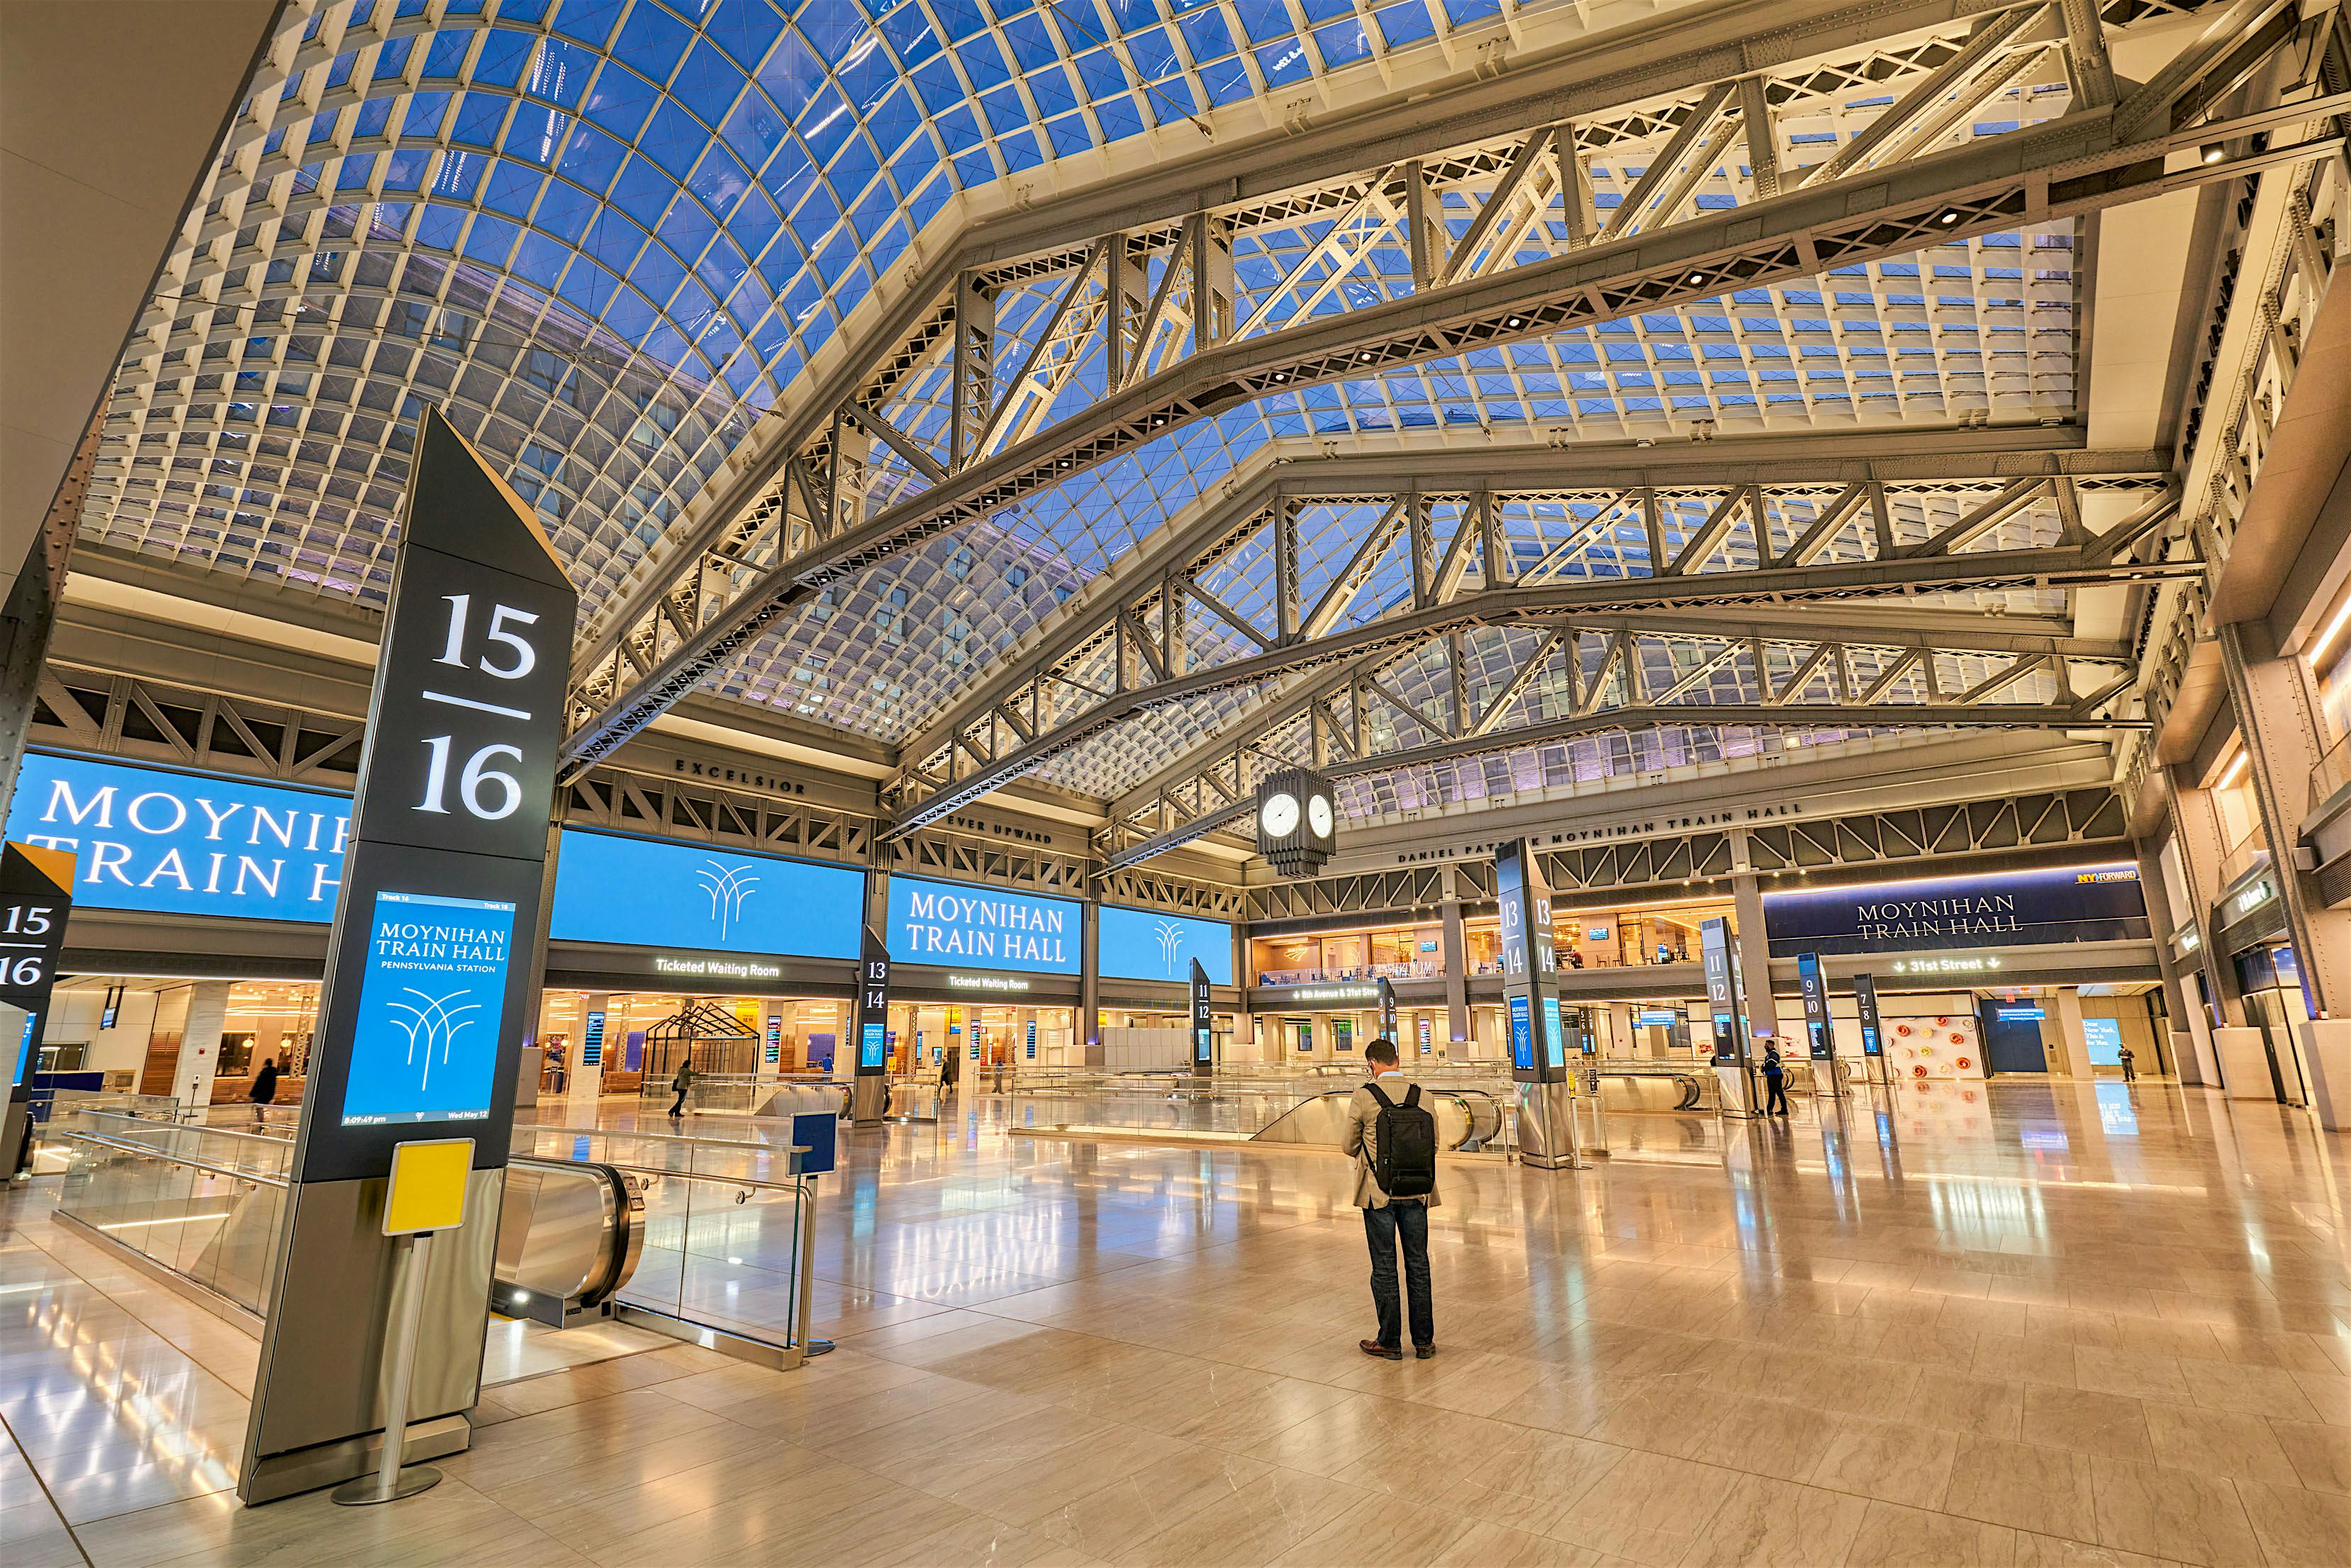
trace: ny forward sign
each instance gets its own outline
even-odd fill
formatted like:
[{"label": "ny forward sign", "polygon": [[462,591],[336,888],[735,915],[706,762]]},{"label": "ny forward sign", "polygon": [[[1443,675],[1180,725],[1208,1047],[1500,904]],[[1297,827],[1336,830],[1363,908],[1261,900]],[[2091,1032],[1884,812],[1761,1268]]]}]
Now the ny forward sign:
[{"label": "ny forward sign", "polygon": [[528,957],[539,920],[557,741],[578,600],[533,515],[435,412],[422,416],[392,592],[377,670],[310,1070],[239,1482],[240,1496],[253,1502],[348,1478],[370,1468],[385,1416],[378,1385],[379,1333],[393,1280],[379,1221],[395,1144],[455,1136],[474,1141],[468,1220],[433,1249],[425,1339],[410,1413],[412,1458],[464,1448],[478,1385],[493,1248],[529,994]]}]

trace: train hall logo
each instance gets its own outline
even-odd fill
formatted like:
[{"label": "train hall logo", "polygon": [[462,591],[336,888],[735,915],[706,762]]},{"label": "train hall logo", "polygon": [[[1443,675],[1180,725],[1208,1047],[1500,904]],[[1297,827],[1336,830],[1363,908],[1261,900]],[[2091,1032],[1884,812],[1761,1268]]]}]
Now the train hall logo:
[{"label": "train hall logo", "polygon": [[1188,931],[1184,922],[1163,919],[1155,923],[1155,931],[1165,975],[1169,978],[1176,977],[1178,959],[1186,945]]},{"label": "train hall logo", "polygon": [[718,927],[718,938],[723,942],[727,938],[735,922],[740,918],[745,904],[757,889],[760,879],[751,864],[728,865],[716,859],[705,860],[695,873],[707,895],[710,916]]}]

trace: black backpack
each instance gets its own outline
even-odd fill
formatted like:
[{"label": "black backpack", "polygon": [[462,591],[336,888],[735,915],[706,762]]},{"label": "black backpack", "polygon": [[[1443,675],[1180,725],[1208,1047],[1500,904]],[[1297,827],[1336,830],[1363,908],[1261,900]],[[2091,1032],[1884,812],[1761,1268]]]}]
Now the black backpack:
[{"label": "black backpack", "polygon": [[1423,1197],[1433,1192],[1436,1183],[1437,1127],[1434,1116],[1419,1103],[1420,1087],[1411,1084],[1402,1104],[1395,1103],[1375,1082],[1366,1084],[1381,1108],[1375,1121],[1373,1176],[1384,1193],[1392,1199]]}]

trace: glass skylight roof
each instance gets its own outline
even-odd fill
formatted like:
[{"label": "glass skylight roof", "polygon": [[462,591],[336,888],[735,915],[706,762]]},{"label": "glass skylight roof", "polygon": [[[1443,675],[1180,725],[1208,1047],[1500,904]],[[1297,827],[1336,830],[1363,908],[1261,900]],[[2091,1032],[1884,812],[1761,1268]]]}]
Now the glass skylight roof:
[{"label": "glass skylight roof", "polygon": [[[541,511],[593,618],[624,588],[661,570],[688,506],[895,281],[974,215],[1190,148],[1255,100],[1310,85],[1329,103],[1379,91],[1388,57],[1499,33],[1503,0],[447,0],[301,5],[227,137],[193,244],[174,256],[119,375],[84,527],[90,538],[212,569],[381,603],[416,412],[438,402]],[[1712,426],[1723,433],[2064,418],[2075,411],[2075,232],[2063,225],[1943,246],[1916,256],[1272,399],[1186,427],[848,580],[757,644],[715,684],[727,693],[891,740],[904,739],[1149,534],[1272,456],[1421,444],[1625,439]],[[1340,237],[1343,271],[1301,261],[1332,235],[1330,217],[1251,229],[1236,243],[1237,318],[1279,323],[1309,286],[1324,313],[1408,294],[1411,270],[1395,232],[1368,219]],[[1819,163],[1870,124],[1963,26],[1862,72],[1796,69],[1776,84],[1783,169]],[[1055,777],[1101,793],[1132,781],[1136,763],[1244,702],[1230,693],[1070,755]],[[1675,130],[1668,104],[1584,128],[1593,199],[1604,221]],[[2064,112],[2064,73],[2044,64],[1946,141],[2000,134]],[[1592,2],[1510,7],[1514,33],[1560,37],[1656,9]],[[998,300],[1007,365],[1047,327],[1055,296],[1044,283]],[[887,414],[917,435],[946,420],[945,371],[910,377]],[[1754,178],[1735,144],[1695,192],[1701,209],[1752,201]],[[1102,395],[1101,364],[1076,362],[1032,417],[1050,420]],[[864,478],[869,509],[920,485],[885,452]],[[1332,562],[1363,520],[1333,507],[1309,553]],[[1566,512],[1510,524],[1520,552],[1552,549]],[[1245,615],[1265,614],[1261,585],[1238,579],[1218,590]],[[1483,195],[1457,188],[1444,197],[1458,233]],[[1563,245],[1564,222],[1546,221],[1525,243]]]}]

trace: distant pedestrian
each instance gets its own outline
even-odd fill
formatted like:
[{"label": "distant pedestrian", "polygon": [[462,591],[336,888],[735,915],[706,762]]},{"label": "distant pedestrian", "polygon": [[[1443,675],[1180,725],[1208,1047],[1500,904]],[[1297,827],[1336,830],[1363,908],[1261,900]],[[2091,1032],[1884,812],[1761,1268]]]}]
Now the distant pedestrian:
[{"label": "distant pedestrian", "polygon": [[255,1076],[249,1091],[249,1098],[254,1109],[254,1124],[257,1128],[266,1125],[266,1109],[274,1103],[277,1090],[279,1072],[273,1057],[266,1059]]},{"label": "distant pedestrian", "polygon": [[940,1088],[943,1093],[954,1092],[957,1087],[960,1065],[960,1052],[951,1049],[943,1052],[939,1080]]},{"label": "distant pedestrian", "polygon": [[667,1113],[671,1120],[677,1121],[684,1115],[689,1089],[698,1075],[692,1067],[689,1059],[682,1061],[672,1085],[677,1097]]},{"label": "distant pedestrian", "polygon": [[1767,1090],[1766,1114],[1787,1115],[1789,1112],[1785,1093],[1785,1070],[1775,1040],[1767,1045],[1761,1069]]},{"label": "distant pedestrian", "polygon": [[2135,1054],[2126,1044],[2119,1048],[2119,1058],[2123,1079],[2126,1083],[2136,1081]]},{"label": "distant pedestrian", "polygon": [[1359,1348],[1368,1355],[1392,1360],[1402,1359],[1404,1318],[1398,1298],[1397,1254],[1400,1249],[1415,1356],[1424,1360],[1436,1354],[1431,1276],[1427,1245],[1427,1210],[1439,1203],[1436,1182],[1436,1125],[1433,1114],[1422,1106],[1420,1087],[1403,1077],[1395,1042],[1383,1036],[1366,1046],[1364,1058],[1372,1076],[1351,1096],[1343,1149],[1356,1159],[1355,1205],[1362,1208],[1372,1265],[1371,1285],[1377,1318],[1377,1338],[1360,1341]]}]

